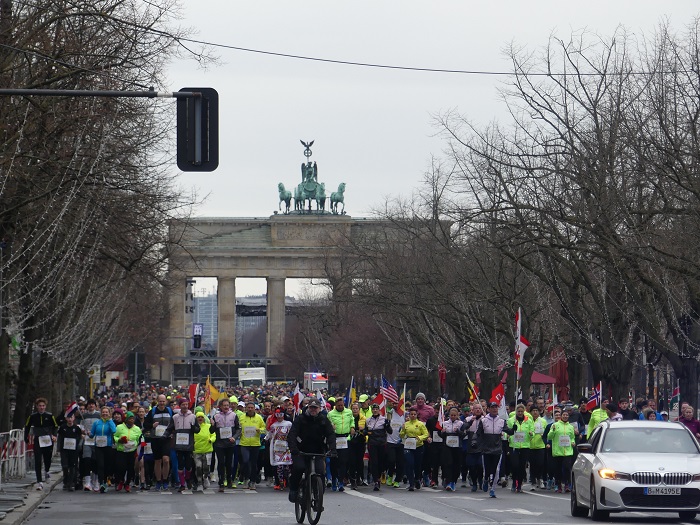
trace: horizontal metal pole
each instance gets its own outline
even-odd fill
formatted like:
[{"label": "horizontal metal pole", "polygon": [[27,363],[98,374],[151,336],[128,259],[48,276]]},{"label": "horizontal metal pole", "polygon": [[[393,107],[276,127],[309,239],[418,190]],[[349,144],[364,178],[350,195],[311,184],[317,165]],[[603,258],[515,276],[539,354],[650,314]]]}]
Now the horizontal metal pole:
[{"label": "horizontal metal pole", "polygon": [[63,96],[108,97],[157,98],[190,98],[201,97],[201,93],[197,92],[157,92],[153,90],[141,91],[90,90],[70,90],[48,89],[0,89],[0,96],[11,96],[15,95],[22,96]]}]

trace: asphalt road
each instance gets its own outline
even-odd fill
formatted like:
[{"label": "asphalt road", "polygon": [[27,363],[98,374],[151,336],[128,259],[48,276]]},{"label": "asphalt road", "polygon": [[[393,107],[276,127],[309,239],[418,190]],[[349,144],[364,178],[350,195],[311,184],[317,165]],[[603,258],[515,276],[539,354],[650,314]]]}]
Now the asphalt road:
[{"label": "asphalt road", "polygon": [[[211,525],[264,525],[295,524],[294,507],[287,500],[287,492],[277,492],[263,485],[255,491],[237,489],[221,494],[211,489],[203,493],[165,493],[147,492],[117,493],[113,491],[103,494],[60,491],[53,490],[25,523],[33,525],[121,525],[157,523],[173,523]],[[569,513],[569,496],[546,491],[511,493],[509,489],[497,489],[497,499],[492,499],[482,492],[473,493],[460,488],[454,493],[425,488],[411,493],[403,489],[389,489],[384,487],[377,493],[367,486],[357,491],[349,490],[343,493],[326,492],[320,524],[380,525],[443,524],[485,525],[502,524],[535,525],[570,523],[590,523],[589,519],[572,518]],[[611,523],[637,524],[682,523],[675,514],[628,513],[611,516]]]}]

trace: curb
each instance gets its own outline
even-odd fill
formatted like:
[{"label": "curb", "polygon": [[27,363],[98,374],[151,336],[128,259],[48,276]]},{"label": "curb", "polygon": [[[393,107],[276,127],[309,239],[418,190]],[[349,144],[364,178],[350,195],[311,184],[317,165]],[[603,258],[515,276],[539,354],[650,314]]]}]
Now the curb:
[{"label": "curb", "polygon": [[33,489],[29,490],[24,501],[24,506],[9,513],[0,521],[3,525],[14,525],[22,523],[42,504],[45,499],[59,483],[62,483],[63,477],[62,473],[60,472],[52,472],[51,481],[44,484],[45,488],[40,492]]}]

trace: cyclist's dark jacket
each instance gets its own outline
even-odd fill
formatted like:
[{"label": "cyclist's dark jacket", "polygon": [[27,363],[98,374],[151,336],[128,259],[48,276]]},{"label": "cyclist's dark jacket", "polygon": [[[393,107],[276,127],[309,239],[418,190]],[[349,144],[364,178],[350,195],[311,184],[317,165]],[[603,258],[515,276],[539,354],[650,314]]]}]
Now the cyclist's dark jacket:
[{"label": "cyclist's dark jacket", "polygon": [[322,414],[312,417],[306,411],[294,419],[288,438],[289,447],[292,454],[297,454],[299,451],[309,453],[317,453],[321,454],[327,452],[328,450],[335,451],[336,447],[335,434],[331,423],[326,416]]}]

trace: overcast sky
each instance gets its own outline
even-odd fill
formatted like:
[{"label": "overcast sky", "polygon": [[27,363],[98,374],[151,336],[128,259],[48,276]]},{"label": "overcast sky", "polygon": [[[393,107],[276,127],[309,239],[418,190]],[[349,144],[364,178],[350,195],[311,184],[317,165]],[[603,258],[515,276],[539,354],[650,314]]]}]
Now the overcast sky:
[{"label": "overcast sky", "polygon": [[[496,76],[393,70],[307,61],[218,48],[220,63],[203,72],[193,61],[174,63],[170,70],[171,91],[186,87],[214,87],[220,96],[220,166],[215,172],[180,175],[182,186],[194,189],[207,201],[196,211],[199,216],[238,217],[266,217],[278,208],[277,183],[282,182],[290,189],[300,181],[300,164],[305,160],[300,140],[315,140],[312,159],[318,162],[319,182],[325,182],[328,193],[345,181],[346,212],[352,216],[364,216],[390,196],[411,194],[430,165],[431,155],[439,156],[445,144],[436,136],[432,116],[453,108],[472,121],[484,123],[506,117],[496,89],[504,79]],[[280,1],[186,0],[182,25],[196,29],[195,38],[219,44],[294,55],[397,66],[456,70],[509,71],[509,65],[502,52],[511,42],[535,50],[545,45],[552,33],[564,38],[583,28],[608,36],[621,24],[633,33],[650,33],[664,16],[680,31],[700,12],[700,4],[695,1],[584,1],[477,2],[464,0],[336,1]]]}]

